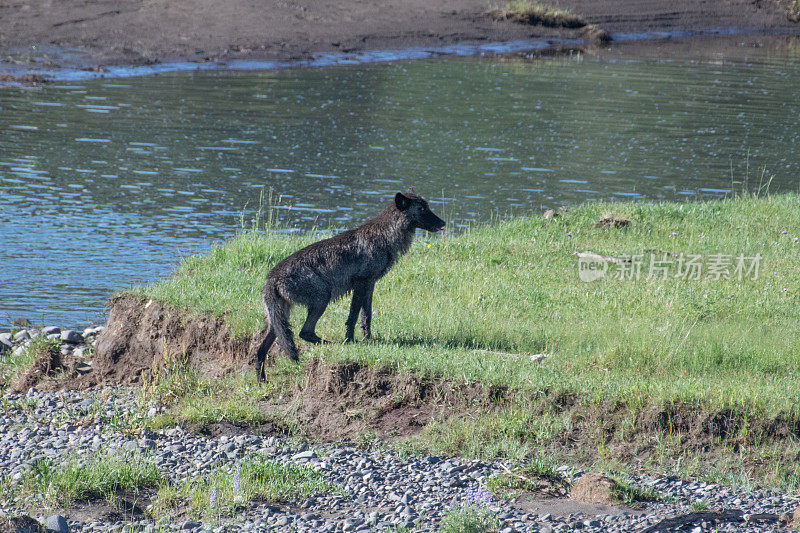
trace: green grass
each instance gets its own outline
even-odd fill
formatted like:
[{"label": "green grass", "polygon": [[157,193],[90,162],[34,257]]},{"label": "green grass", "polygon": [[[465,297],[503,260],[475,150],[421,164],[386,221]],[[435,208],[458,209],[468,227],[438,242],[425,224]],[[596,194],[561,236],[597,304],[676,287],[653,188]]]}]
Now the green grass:
[{"label": "green grass", "polygon": [[559,488],[569,486],[564,477],[557,471],[553,462],[541,455],[536,455],[523,466],[510,472],[493,474],[487,481],[486,489],[494,493],[513,494],[519,491],[541,491],[543,487],[548,488]]},{"label": "green grass", "polygon": [[30,474],[24,478],[22,486],[23,492],[35,495],[43,501],[44,505],[53,507],[58,506],[67,508],[73,501],[103,499],[112,504],[119,493],[129,491],[137,492],[141,489],[156,487],[162,480],[155,463],[150,459],[136,455],[115,455],[108,453],[86,458],[75,457],[62,464],[56,464],[46,458],[32,462]]},{"label": "green grass", "polygon": [[310,467],[268,460],[262,456],[255,455],[245,459],[234,471],[220,467],[203,479],[195,479],[188,481],[181,487],[161,487],[153,505],[155,514],[166,517],[173,510],[185,504],[187,512],[192,516],[219,520],[233,516],[254,500],[273,502],[293,501],[316,494],[343,490],[341,488],[325,480],[323,475]]},{"label": "green grass", "polygon": [[27,369],[35,359],[46,353],[60,354],[60,342],[55,339],[50,339],[44,336],[39,336],[31,341],[29,345],[18,355],[14,356],[11,352],[0,359],[0,382],[10,386],[21,372]]},{"label": "green grass", "polygon": [[616,500],[622,503],[630,505],[638,502],[655,501],[660,499],[659,494],[652,489],[644,487],[637,487],[621,477],[611,477],[613,484],[613,492]]},{"label": "green grass", "polygon": [[[536,399],[572,398],[587,411],[599,405],[624,414],[613,431],[626,442],[639,436],[643,412],[663,410],[669,416],[679,408],[700,414],[722,412],[738,421],[732,433],[718,437],[715,446],[746,444],[763,453],[776,483],[795,485],[800,472],[776,450],[764,447],[773,435],[761,435],[769,420],[782,419],[790,430],[800,424],[800,338],[796,334],[800,312],[800,268],[797,261],[800,231],[800,195],[791,194],[766,197],[742,197],[702,203],[594,203],[576,207],[549,223],[536,216],[514,219],[445,236],[418,239],[409,252],[375,288],[372,342],[343,343],[348,300],[332,303],[318,325],[318,333],[329,342],[314,347],[299,341],[307,356],[334,361],[350,361],[464,383],[479,382],[507,389],[512,400],[501,410],[465,413],[459,420],[434,420],[407,448],[470,456],[531,458],[542,444],[559,440],[582,421],[565,410],[531,411]],[[296,236],[248,231],[202,255],[185,258],[172,278],[131,291],[144,298],[153,298],[189,312],[222,316],[233,335],[247,338],[263,328],[260,292],[267,272],[278,260],[321,236]],[[715,254],[761,256],[759,276],[755,279],[647,277],[650,258],[661,259],[661,255],[700,254],[706,259]],[[589,284],[579,280],[576,251],[617,257],[643,255],[643,276],[637,280],[606,278]],[[686,436],[669,419],[659,447],[651,448],[644,465],[664,470]],[[197,419],[227,417],[236,410],[218,408],[220,395],[228,401],[238,397],[219,388],[196,414]],[[631,220],[625,228],[597,228],[594,224],[608,213]],[[276,396],[302,377],[300,368],[269,385]],[[256,396],[245,393],[236,400],[242,417],[255,416]],[[593,456],[614,461],[603,435],[598,432]],[[305,314],[299,307],[291,317],[296,334]],[[784,451],[798,447],[795,436],[784,439]],[[748,464],[744,455],[725,464]],[[533,362],[531,355],[542,353],[547,357]],[[250,379],[240,386],[253,387]]]},{"label": "green grass", "polygon": [[441,533],[489,533],[498,531],[500,523],[494,512],[480,505],[474,504],[467,504],[455,507],[451,510],[443,517],[438,530]]},{"label": "green grass", "polygon": [[[800,338],[793,334],[800,314],[800,269],[795,261],[800,245],[793,241],[800,226],[800,199],[795,195],[680,204],[594,204],[578,207],[551,223],[521,218],[451,236],[415,242],[410,253],[375,287],[373,342],[343,345],[344,325],[348,307],[346,299],[330,305],[317,330],[331,343],[311,348],[311,353],[331,359],[347,359],[458,380],[486,382],[526,390],[570,391],[600,399],[620,399],[638,404],[675,401],[707,401],[719,406],[747,406],[760,411],[796,413],[800,402],[800,381],[796,378],[800,359]],[[187,257],[172,278],[132,291],[190,311],[223,316],[234,336],[251,336],[264,325],[259,293],[267,272],[282,257],[320,237],[288,237],[247,233],[212,249],[208,255]],[[575,252],[589,251],[611,256],[642,254],[647,249],[689,254],[762,254],[758,280],[610,279],[585,284],[578,279]],[[594,228],[594,224],[606,211],[619,212],[633,221],[627,229]],[[299,307],[293,315],[295,332],[303,316]],[[530,354],[548,353],[543,361],[531,362]]]}]

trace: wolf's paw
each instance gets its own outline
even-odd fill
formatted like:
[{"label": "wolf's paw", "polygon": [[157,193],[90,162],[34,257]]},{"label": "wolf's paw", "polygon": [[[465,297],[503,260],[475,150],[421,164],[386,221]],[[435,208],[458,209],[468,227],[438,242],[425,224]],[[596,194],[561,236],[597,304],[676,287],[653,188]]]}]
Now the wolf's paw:
[{"label": "wolf's paw", "polygon": [[304,340],[310,343],[317,344],[322,342],[322,338],[318,336],[313,332],[300,332],[299,336]]}]

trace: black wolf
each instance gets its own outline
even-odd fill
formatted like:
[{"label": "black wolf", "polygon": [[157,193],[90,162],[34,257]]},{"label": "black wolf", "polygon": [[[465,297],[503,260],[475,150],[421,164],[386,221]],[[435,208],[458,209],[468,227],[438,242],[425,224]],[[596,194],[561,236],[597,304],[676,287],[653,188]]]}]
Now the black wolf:
[{"label": "black wolf", "polygon": [[361,312],[361,328],[365,339],[371,336],[371,310],[374,285],[410,247],[417,227],[434,233],[444,229],[446,223],[431,211],[426,200],[416,194],[410,187],[406,192],[396,194],[393,202],[377,216],[358,227],[305,247],[279,262],[268,274],[262,295],[266,314],[266,335],[256,354],[257,381],[261,382],[265,378],[264,365],[266,354],[275,340],[290,359],[298,361],[298,354],[288,322],[289,312],[293,304],[300,304],[308,308],[308,315],[299,335],[308,342],[317,343],[322,340],[314,333],[317,322],[330,302],[352,291],[353,296],[347,321],[345,341],[353,342],[356,320]]}]

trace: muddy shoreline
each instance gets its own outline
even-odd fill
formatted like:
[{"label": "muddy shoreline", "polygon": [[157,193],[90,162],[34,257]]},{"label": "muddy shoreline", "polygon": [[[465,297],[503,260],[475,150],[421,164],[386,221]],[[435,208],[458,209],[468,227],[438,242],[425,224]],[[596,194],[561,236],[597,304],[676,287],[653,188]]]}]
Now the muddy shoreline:
[{"label": "muddy shoreline", "polygon": [[[102,74],[108,67],[161,65],[175,62],[201,64],[243,61],[301,63],[318,58],[343,56],[345,62],[357,61],[360,54],[392,50],[441,50],[454,45],[465,45],[480,53],[479,44],[529,41],[537,43],[534,47],[562,48],[565,43],[590,44],[592,40],[582,29],[554,28],[494,20],[486,13],[490,5],[484,0],[464,0],[454,4],[449,2],[412,0],[390,6],[373,0],[330,3],[321,0],[257,3],[237,1],[223,3],[201,0],[179,3],[156,0],[132,4],[118,0],[71,0],[36,2],[22,1],[0,5],[0,75],[16,76],[54,69],[73,69]],[[718,34],[781,35],[800,33],[800,26],[791,14],[791,3],[784,0],[730,0],[700,4],[687,0],[665,3],[654,0],[605,0],[589,3],[578,0],[561,0],[558,4],[621,40],[643,37],[701,36]],[[642,41],[642,47],[656,42],[653,38]]]}]

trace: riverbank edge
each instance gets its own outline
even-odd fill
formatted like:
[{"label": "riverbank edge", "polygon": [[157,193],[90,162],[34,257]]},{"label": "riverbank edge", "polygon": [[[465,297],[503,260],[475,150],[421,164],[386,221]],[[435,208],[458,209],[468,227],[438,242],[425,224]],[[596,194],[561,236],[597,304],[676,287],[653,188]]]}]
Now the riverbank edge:
[{"label": "riverbank edge", "polygon": [[557,54],[590,53],[621,46],[638,49],[649,49],[664,43],[698,41],[701,47],[704,40],[737,37],[753,39],[763,38],[800,37],[800,25],[796,28],[781,28],[767,32],[753,28],[719,28],[676,30],[655,30],[640,32],[603,33],[601,38],[591,36],[582,31],[564,30],[562,34],[571,31],[574,35],[495,41],[482,41],[466,40],[444,45],[410,46],[403,48],[380,48],[351,51],[323,52],[311,52],[301,57],[279,59],[265,58],[257,54],[240,54],[235,58],[208,58],[198,61],[167,60],[127,61],[122,58],[101,61],[91,53],[73,49],[63,49],[64,53],[79,53],[80,59],[58,60],[33,58],[27,63],[0,61],[0,87],[33,86],[56,82],[76,82],[99,79],[114,79],[180,72],[236,71],[265,71],[298,68],[319,68],[451,57],[521,55],[527,58]]}]

